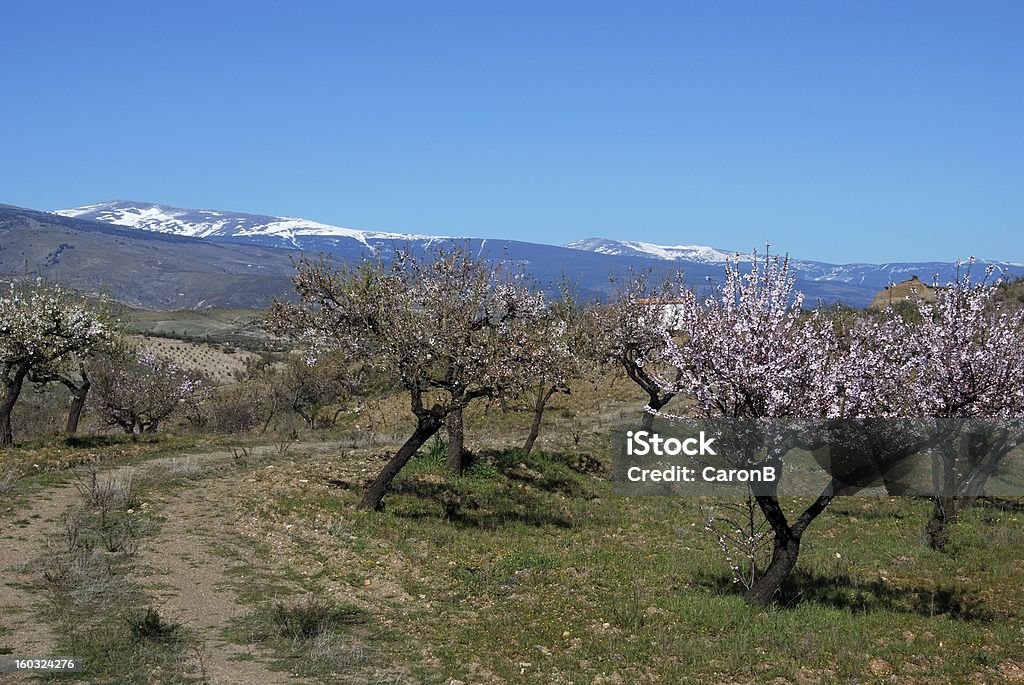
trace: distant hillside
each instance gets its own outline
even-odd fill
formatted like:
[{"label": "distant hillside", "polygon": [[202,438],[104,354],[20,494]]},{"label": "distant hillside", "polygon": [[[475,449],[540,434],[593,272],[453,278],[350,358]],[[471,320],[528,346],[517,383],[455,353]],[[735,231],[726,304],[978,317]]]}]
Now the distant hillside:
[{"label": "distant hillside", "polygon": [[157,309],[193,309],[214,306],[263,308],[273,297],[291,292],[290,276],[293,272],[288,251],[248,245],[227,244],[111,226],[107,224],[4,205],[0,205],[0,274],[36,276],[91,294],[104,295],[130,306]]},{"label": "distant hillside", "polygon": [[872,302],[870,307],[881,309],[902,302],[915,302],[920,301],[931,302],[935,301],[935,290],[923,282],[916,275],[904,281],[887,286],[877,294]]},{"label": "distant hillside", "polygon": [[200,373],[215,384],[222,385],[234,383],[237,379],[237,375],[245,371],[248,365],[257,362],[261,359],[259,355],[232,347],[203,342],[191,342],[158,337],[132,336],[132,341],[141,346],[151,349],[157,356],[173,362],[186,371]]},{"label": "distant hillside", "polygon": [[[181,208],[149,202],[114,200],[55,212],[64,216],[101,221],[115,226],[168,235],[196,237],[211,241],[296,249],[314,253],[327,252],[343,260],[355,260],[371,256],[389,260],[398,249],[422,253],[438,248],[465,248],[481,258],[510,263],[521,268],[542,287],[555,292],[563,278],[576,284],[581,299],[607,297],[614,289],[608,278],[631,270],[684,270],[687,281],[699,289],[722,279],[724,260],[733,253],[695,245],[683,245],[663,248],[647,243],[627,243],[597,239],[559,246],[504,239],[486,239],[360,230],[335,226],[303,218],[262,215],[223,210]],[[887,270],[885,276],[865,276],[883,268],[871,265],[853,265],[845,267],[803,261],[797,270],[798,284],[808,302],[840,300],[854,306],[867,306],[878,287],[892,279]]]},{"label": "distant hillside", "polygon": [[[264,308],[272,298],[291,295],[292,256],[325,252],[349,262],[370,257],[390,261],[399,250],[425,254],[440,248],[462,248],[483,259],[509,264],[522,271],[540,287],[554,294],[563,280],[574,284],[581,300],[605,299],[616,289],[613,280],[631,271],[650,270],[656,274],[681,269],[688,284],[703,292],[722,281],[725,260],[735,252],[694,245],[659,246],[649,243],[591,239],[567,247],[500,239],[460,238],[346,229],[299,218],[266,216],[213,210],[188,210],[150,203],[117,201],[51,213],[0,205],[0,273],[37,275],[91,293],[101,293],[133,307],[166,310],[221,308]],[[791,262],[797,285],[807,304],[839,302],[856,307],[868,307],[881,287],[919,273],[945,282],[956,276],[955,262],[864,264],[832,264],[796,259]],[[1001,276],[1012,275],[1019,265],[991,260],[978,266],[991,265]]]},{"label": "distant hillside", "polygon": [[[520,267],[540,285],[554,292],[563,277],[576,284],[581,298],[606,297],[612,290],[608,277],[632,269],[682,269],[688,282],[699,289],[720,281],[726,259],[750,260],[749,249],[731,250],[693,244],[659,245],[637,240],[587,239],[559,246],[504,239],[463,238],[354,229],[326,224],[304,218],[249,214],[235,211],[181,208],[149,202],[117,200],[57,211],[64,216],[96,220],[117,226],[170,235],[199,237],[206,240],[330,253],[346,261],[372,256],[388,260],[400,249],[421,253],[440,247],[464,247],[482,258],[507,261]],[[917,273],[944,282],[956,277],[956,262],[916,262],[873,264],[833,264],[805,259],[793,251],[792,268],[807,303],[840,301],[855,307],[869,306],[879,289]],[[1021,264],[992,260],[978,264],[993,266],[1000,275],[1012,274],[1022,268]],[[635,232],[642,237],[642,228]]]},{"label": "distant hillside", "polygon": [[281,343],[260,326],[261,309],[248,309],[204,308],[200,309],[169,311],[134,309],[125,309],[117,313],[129,331],[149,336],[204,341],[230,345],[245,349],[261,351],[282,348]]},{"label": "distant hillside", "polygon": [[999,299],[1003,302],[1010,304],[1013,308],[1024,307],[1024,277],[1011,280],[1005,281],[1000,285],[999,294]]},{"label": "distant hillside", "polygon": [[[891,262],[878,264],[862,263],[837,264],[801,259],[799,254],[791,254],[791,266],[797,279],[797,286],[812,302],[816,299],[840,299],[847,305],[864,306],[869,304],[877,291],[892,283],[907,280],[915,274],[922,274],[941,283],[947,283],[955,279],[960,268],[957,262]],[[575,249],[611,255],[641,257],[654,257],[680,264],[723,265],[727,260],[750,262],[752,254],[696,245],[659,245],[636,241],[626,241],[592,238],[568,244]],[[979,272],[990,266],[999,277],[1012,278],[1024,268],[1020,263],[990,259],[976,261]],[[842,286],[855,286],[867,291],[861,300],[861,293],[840,294],[836,289]]]}]

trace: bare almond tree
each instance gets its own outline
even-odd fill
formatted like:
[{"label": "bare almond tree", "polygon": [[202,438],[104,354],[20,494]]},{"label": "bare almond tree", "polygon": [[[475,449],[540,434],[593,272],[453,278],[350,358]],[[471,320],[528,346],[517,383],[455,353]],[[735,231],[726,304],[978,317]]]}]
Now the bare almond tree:
[{"label": "bare almond tree", "polygon": [[293,281],[299,298],[297,303],[275,301],[267,315],[268,327],[280,333],[292,333],[314,348],[341,350],[391,376],[409,393],[410,407],[417,421],[413,432],[367,488],[357,508],[380,510],[389,484],[419,448],[443,426],[446,418],[476,400],[518,391],[542,352],[531,343],[530,331],[546,313],[546,298],[500,267],[492,266],[459,250],[437,252],[424,259],[401,253],[389,267],[378,261],[365,261],[355,266],[336,267],[324,258],[299,260]]},{"label": "bare almond tree", "polygon": [[659,382],[660,368],[663,364],[666,348],[666,334],[670,334],[678,325],[680,310],[694,296],[684,287],[681,273],[671,274],[660,283],[654,284],[650,272],[628,273],[618,287],[612,302],[596,307],[588,314],[593,357],[621,369],[648,397],[642,422],[644,430],[651,427],[655,413],[663,409],[676,395],[676,390]]},{"label": "bare almond tree", "polygon": [[530,430],[523,446],[524,453],[530,453],[539,435],[544,413],[548,403],[556,393],[570,394],[573,382],[587,375],[589,362],[593,360],[592,330],[587,324],[588,311],[582,308],[577,296],[571,287],[563,282],[560,298],[551,304],[545,317],[535,331],[536,345],[541,352],[532,371],[532,382],[525,395],[532,400],[533,417]]},{"label": "bare almond tree", "polygon": [[280,395],[279,402],[290,408],[302,418],[307,428],[316,428],[322,411],[333,403],[338,405],[328,418],[320,420],[333,427],[346,406],[345,402],[351,398],[358,383],[358,374],[351,371],[342,360],[335,355],[326,355],[316,358],[290,357],[273,378],[274,391]]}]

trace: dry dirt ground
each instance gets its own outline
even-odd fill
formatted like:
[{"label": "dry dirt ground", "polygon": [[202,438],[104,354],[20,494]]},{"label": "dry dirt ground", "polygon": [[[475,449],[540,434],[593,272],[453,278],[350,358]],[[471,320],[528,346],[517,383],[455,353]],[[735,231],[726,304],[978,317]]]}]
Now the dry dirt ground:
[{"label": "dry dirt ground", "polygon": [[[141,539],[133,580],[142,586],[162,616],[182,624],[199,644],[191,658],[192,671],[211,685],[295,683],[304,681],[267,667],[267,658],[255,650],[228,642],[222,635],[225,628],[250,610],[224,580],[228,565],[249,564],[255,573],[260,569],[250,550],[237,543],[236,499],[240,475],[232,469],[223,475],[214,475],[194,481],[184,488],[162,489],[145,497],[145,506],[165,521],[156,535]],[[44,553],[48,540],[58,531],[64,513],[77,502],[80,493],[72,484],[48,488],[20,508],[0,505],[0,625],[10,631],[0,637],[0,642],[18,656],[56,656],[54,633],[39,617],[47,596],[38,586],[39,578],[27,570],[27,563]],[[157,477],[166,472],[171,459],[155,459],[137,467],[121,467],[108,473],[131,471],[136,478]],[[198,469],[207,469],[230,460],[230,454],[206,454],[187,457]]]},{"label": "dry dirt ground", "polygon": [[235,506],[238,475],[233,474],[200,480],[192,487],[161,494],[149,504],[167,520],[157,536],[146,538],[140,547],[141,559],[146,572],[138,578],[162,614],[187,626],[198,638],[201,646],[194,658],[194,666],[213,685],[298,682],[286,674],[268,669],[257,651],[226,641],[222,634],[224,629],[249,611],[223,579],[230,564],[227,557],[247,565],[257,574],[260,565],[252,556],[251,551],[237,544]]},{"label": "dry dirt ground", "polygon": [[0,507],[0,598],[0,622],[11,632],[0,639],[5,645],[13,649],[13,654],[31,656],[54,655],[52,648],[54,637],[48,626],[36,620],[35,614],[43,600],[41,594],[30,587],[25,564],[42,552],[48,537],[60,523],[63,513],[76,499],[78,494],[75,488],[69,485],[51,488],[44,497],[35,498],[29,510],[15,510],[8,506]]}]

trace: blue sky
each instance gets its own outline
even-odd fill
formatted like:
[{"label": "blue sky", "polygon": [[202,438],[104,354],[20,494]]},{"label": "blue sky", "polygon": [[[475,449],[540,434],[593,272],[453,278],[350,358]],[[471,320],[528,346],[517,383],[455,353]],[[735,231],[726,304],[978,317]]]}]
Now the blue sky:
[{"label": "blue sky", "polygon": [[949,259],[970,255],[1024,261],[1024,3],[1016,2],[438,2],[19,2],[4,0],[0,7],[0,202],[49,210],[121,197],[184,206],[300,216],[355,228],[521,239],[556,244],[593,236],[751,250],[767,240],[797,256],[838,262]]}]

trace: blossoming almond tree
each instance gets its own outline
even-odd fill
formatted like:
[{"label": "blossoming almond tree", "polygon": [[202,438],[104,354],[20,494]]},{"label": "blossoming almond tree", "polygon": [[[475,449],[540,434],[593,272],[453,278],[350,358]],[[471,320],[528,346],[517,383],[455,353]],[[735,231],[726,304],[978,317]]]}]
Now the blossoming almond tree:
[{"label": "blossoming almond tree", "polygon": [[75,355],[89,352],[106,344],[111,336],[110,326],[84,298],[75,296],[60,288],[40,285],[27,285],[12,282],[0,297],[0,448],[13,445],[12,413],[26,379],[33,370],[57,370]]},{"label": "blossoming almond tree", "polygon": [[976,282],[971,279],[972,258],[955,282],[938,289],[934,303],[919,302],[921,321],[913,339],[918,362],[916,382],[911,386],[919,414],[942,420],[950,436],[942,444],[942,492],[934,497],[934,510],[927,527],[929,545],[941,551],[947,540],[947,525],[957,519],[958,509],[971,504],[984,490],[985,483],[1003,458],[1022,443],[1021,420],[1024,416],[1024,308],[1012,309],[998,299],[999,281],[992,278],[992,267],[987,268],[984,278]]},{"label": "blossoming almond tree", "polygon": [[[802,314],[802,294],[794,292],[795,279],[790,272],[788,259],[755,255],[749,273],[742,273],[737,263],[727,262],[724,282],[715,296],[700,302],[695,301],[681,310],[679,340],[666,335],[666,357],[677,372],[677,380],[661,378],[659,384],[669,392],[685,392],[695,400],[697,414],[706,418],[745,419],[800,419],[820,416],[839,399],[835,362],[840,358],[837,339],[832,328],[816,314],[808,321]],[[769,491],[754,497],[774,533],[771,559],[763,574],[743,593],[746,600],[755,605],[767,605],[795,566],[803,532],[835,497],[830,486],[791,523],[776,495]],[[767,456],[767,460],[778,459],[780,454]]]},{"label": "blossoming almond tree", "polygon": [[[777,374],[768,363],[743,378],[736,376],[723,387],[730,387],[738,401],[715,396],[714,388],[705,398],[703,417],[719,417],[730,411],[734,418],[744,419],[766,410],[793,421],[785,427],[774,421],[769,431],[779,440],[762,460],[780,469],[782,456],[795,447],[809,451],[832,479],[811,506],[788,529],[773,499],[750,497],[742,503],[728,502],[710,509],[704,528],[716,536],[720,547],[726,554],[736,582],[742,583],[747,593],[776,591],[780,585],[771,579],[772,574],[783,580],[788,562],[795,563],[802,534],[835,496],[852,493],[865,486],[883,482],[891,492],[900,486],[900,466],[931,441],[931,432],[905,432],[905,424],[891,420],[904,415],[907,404],[905,386],[909,382],[914,359],[906,344],[906,324],[897,316],[863,317],[845,321],[834,312],[819,310],[809,315],[779,317],[767,328],[792,341],[789,345],[796,367],[806,364],[794,389],[777,389],[776,399],[789,398],[778,404],[758,399],[755,387],[773,384],[761,374]],[[760,548],[774,534],[771,558],[761,567]],[[755,516],[755,508],[773,513],[762,522],[771,525],[767,531]],[[699,314],[689,319],[688,331],[707,319]],[[798,343],[811,346],[806,354],[796,352]],[[755,326],[751,330],[759,338],[767,329]],[[763,596],[748,596],[748,600],[762,604]],[[699,372],[686,374],[692,383]],[[710,372],[704,378],[716,377],[719,372]]]},{"label": "blossoming almond tree", "polygon": [[919,360],[912,341],[915,331],[898,308],[891,308],[858,317],[851,321],[837,321],[838,356],[825,365],[817,400],[823,417],[830,420],[821,435],[827,447],[824,466],[832,476],[835,494],[852,494],[862,488],[883,485],[891,496],[915,492],[912,457],[933,446],[937,440],[933,424],[917,417],[913,398],[918,377]]},{"label": "blossoming almond tree", "polygon": [[557,393],[570,394],[572,382],[586,375],[588,363],[592,360],[593,332],[587,325],[588,311],[581,306],[572,288],[563,282],[560,299],[551,303],[543,320],[533,332],[535,339],[534,349],[540,351],[532,371],[535,396],[533,400],[533,418],[530,431],[523,446],[523,453],[529,454],[538,438],[545,409],[551,398]]},{"label": "blossoming almond tree", "polygon": [[[796,290],[788,259],[766,254],[762,257],[755,254],[748,272],[742,272],[737,262],[727,262],[724,282],[713,296],[680,308],[679,334],[666,337],[666,358],[676,372],[675,377],[661,376],[657,381],[666,392],[682,392],[693,398],[697,416],[756,422],[763,419],[812,420],[820,427],[837,418],[888,416],[898,414],[902,396],[899,386],[909,372],[910,360],[900,363],[903,348],[902,329],[895,319],[863,323],[846,332],[822,309],[804,313],[802,295]],[[755,501],[771,527],[773,538],[771,558],[763,572],[746,590],[743,597],[752,604],[767,606],[795,566],[803,533],[848,484],[836,478],[791,522],[772,484],[755,494]],[[808,438],[796,430],[785,443],[757,458],[781,470],[781,459],[787,451]]]},{"label": "blossoming almond tree", "polygon": [[401,254],[390,267],[374,261],[336,268],[328,261],[299,260],[294,280],[299,302],[274,302],[266,318],[271,330],[293,334],[315,347],[342,350],[394,377],[409,394],[411,409],[416,418],[416,428],[366,490],[357,508],[380,509],[389,484],[419,448],[442,427],[446,418],[475,400],[520,391],[541,351],[531,344],[530,332],[547,313],[545,296],[528,288],[517,277],[459,251],[436,253],[424,259]]},{"label": "blossoming almond tree", "polygon": [[128,434],[156,432],[162,422],[173,414],[185,402],[201,403],[209,393],[209,387],[198,374],[188,373],[173,361],[160,357],[150,348],[143,346],[132,348],[125,346],[114,354],[99,358],[94,366],[93,379],[95,402],[104,421],[110,426],[118,427]]}]

